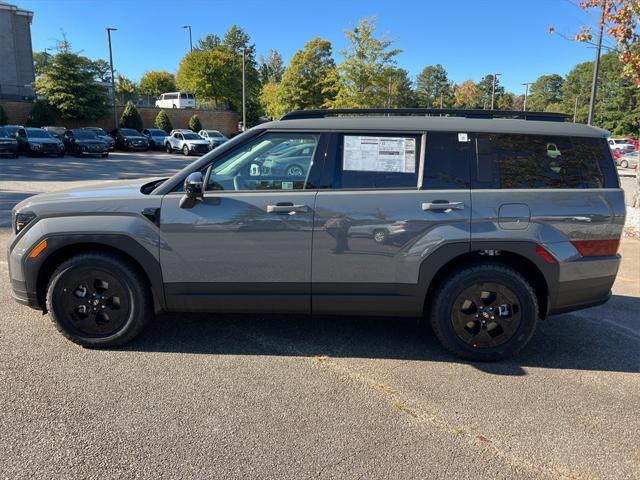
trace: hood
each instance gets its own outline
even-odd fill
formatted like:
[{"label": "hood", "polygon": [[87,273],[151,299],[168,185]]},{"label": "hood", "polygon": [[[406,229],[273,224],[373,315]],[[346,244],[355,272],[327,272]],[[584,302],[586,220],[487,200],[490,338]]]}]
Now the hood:
[{"label": "hood", "polygon": [[141,140],[145,141],[148,140],[147,137],[135,135],[122,135],[123,138],[131,140]]},{"label": "hood", "polygon": [[86,144],[100,144],[104,145],[105,141],[99,138],[95,139],[75,139],[75,143],[83,145]]},{"label": "hood", "polygon": [[46,144],[44,143],[49,144],[53,143],[54,144],[58,144],[62,142],[58,139],[56,138],[28,138],[28,142]]},{"label": "hood", "polygon": [[185,139],[184,141],[187,143],[192,144],[205,145],[209,145],[210,142],[206,140],[202,139]]},{"label": "hood", "polygon": [[53,215],[63,213],[86,212],[94,213],[101,212],[111,212],[128,211],[128,204],[132,199],[148,197],[141,192],[141,187],[149,183],[159,181],[161,178],[147,178],[143,179],[108,181],[62,190],[57,192],[45,193],[29,197],[16,205],[13,211],[31,211],[38,215]]}]

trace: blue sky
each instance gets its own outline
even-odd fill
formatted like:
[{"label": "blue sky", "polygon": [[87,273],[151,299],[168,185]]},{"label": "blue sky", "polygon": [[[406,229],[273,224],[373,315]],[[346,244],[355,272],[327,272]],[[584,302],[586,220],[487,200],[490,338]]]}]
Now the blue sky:
[{"label": "blue sky", "polygon": [[581,25],[596,24],[595,20],[577,7],[577,0],[370,0],[270,1],[186,0],[176,1],[154,0],[15,0],[16,5],[35,11],[32,32],[34,51],[53,46],[63,30],[75,49],[92,58],[108,58],[105,26],[118,27],[113,34],[114,63],[117,71],[136,80],[147,70],[167,70],[175,73],[182,57],[189,49],[188,32],[179,26],[192,24],[194,41],[208,33],[222,34],[234,23],[240,25],[250,34],[259,54],[273,48],[280,51],[286,61],[311,38],[319,36],[333,42],[335,59],[340,60],[340,52],[346,45],[344,31],[366,15],[378,17],[378,30],[397,40],[395,45],[404,51],[398,56],[398,65],[408,70],[413,77],[426,65],[441,63],[447,70],[451,79],[460,82],[470,78],[475,81],[492,72],[501,73],[500,81],[510,91],[522,93],[522,82],[533,81],[542,74],[557,73],[564,75],[577,63],[593,59],[594,50],[582,44],[576,44],[549,33],[550,25],[568,35],[578,31]]}]

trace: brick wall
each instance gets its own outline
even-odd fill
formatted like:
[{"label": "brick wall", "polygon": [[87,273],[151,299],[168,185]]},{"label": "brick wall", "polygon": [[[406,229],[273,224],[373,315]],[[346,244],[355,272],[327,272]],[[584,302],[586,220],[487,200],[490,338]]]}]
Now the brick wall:
[{"label": "brick wall", "polygon": [[[174,128],[188,128],[188,121],[193,114],[197,114],[204,129],[217,129],[227,136],[237,134],[238,118],[237,113],[228,111],[217,111],[186,109],[166,109],[165,111],[169,117]],[[8,116],[9,124],[19,124],[24,125],[33,104],[28,102],[0,101]],[[68,128],[75,128],[87,126],[97,126],[109,131],[114,127],[113,109],[109,109],[108,113],[105,117],[94,120],[72,120],[58,119],[55,124]],[[160,109],[149,107],[139,107],[138,110],[142,118],[145,127],[153,127],[155,119]],[[125,107],[117,107],[118,119],[119,119]]]}]

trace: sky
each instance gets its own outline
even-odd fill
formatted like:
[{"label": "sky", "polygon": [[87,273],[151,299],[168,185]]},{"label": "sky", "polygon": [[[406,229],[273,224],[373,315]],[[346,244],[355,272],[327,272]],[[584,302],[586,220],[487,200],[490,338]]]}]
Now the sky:
[{"label": "sky", "polygon": [[52,48],[64,31],[74,50],[94,59],[108,59],[106,26],[119,28],[112,35],[114,66],[118,72],[137,81],[148,70],[165,70],[175,73],[183,56],[189,49],[189,35],[182,25],[192,25],[193,42],[209,33],[222,35],[233,23],[243,27],[250,35],[259,55],[267,53],[270,48],[279,50],[286,62],[310,39],[319,36],[332,42],[336,61],[341,60],[340,52],[348,45],[343,30],[354,27],[360,19],[367,16],[377,17],[378,33],[395,40],[394,46],[403,50],[397,57],[398,66],[407,69],[413,79],[427,65],[442,64],[456,84],[468,79],[479,81],[485,74],[500,73],[499,81],[509,91],[520,94],[524,88],[521,83],[535,81],[540,75],[555,73],[566,75],[576,63],[593,60],[595,51],[587,45],[569,41],[548,32],[552,24],[556,31],[571,37],[583,25],[596,25],[597,19],[579,9],[577,0],[298,0],[235,0],[12,0],[20,7],[34,11],[32,38],[34,51]]}]

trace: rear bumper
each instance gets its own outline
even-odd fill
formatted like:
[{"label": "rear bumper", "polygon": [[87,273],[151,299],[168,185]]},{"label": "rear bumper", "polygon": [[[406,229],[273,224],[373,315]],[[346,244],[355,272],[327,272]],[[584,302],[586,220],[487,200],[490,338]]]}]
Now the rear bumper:
[{"label": "rear bumper", "polygon": [[617,255],[613,257],[585,257],[577,261],[560,263],[559,280],[551,296],[550,315],[569,312],[599,305],[608,301],[611,295],[611,289],[614,283],[620,263],[621,257]]}]

